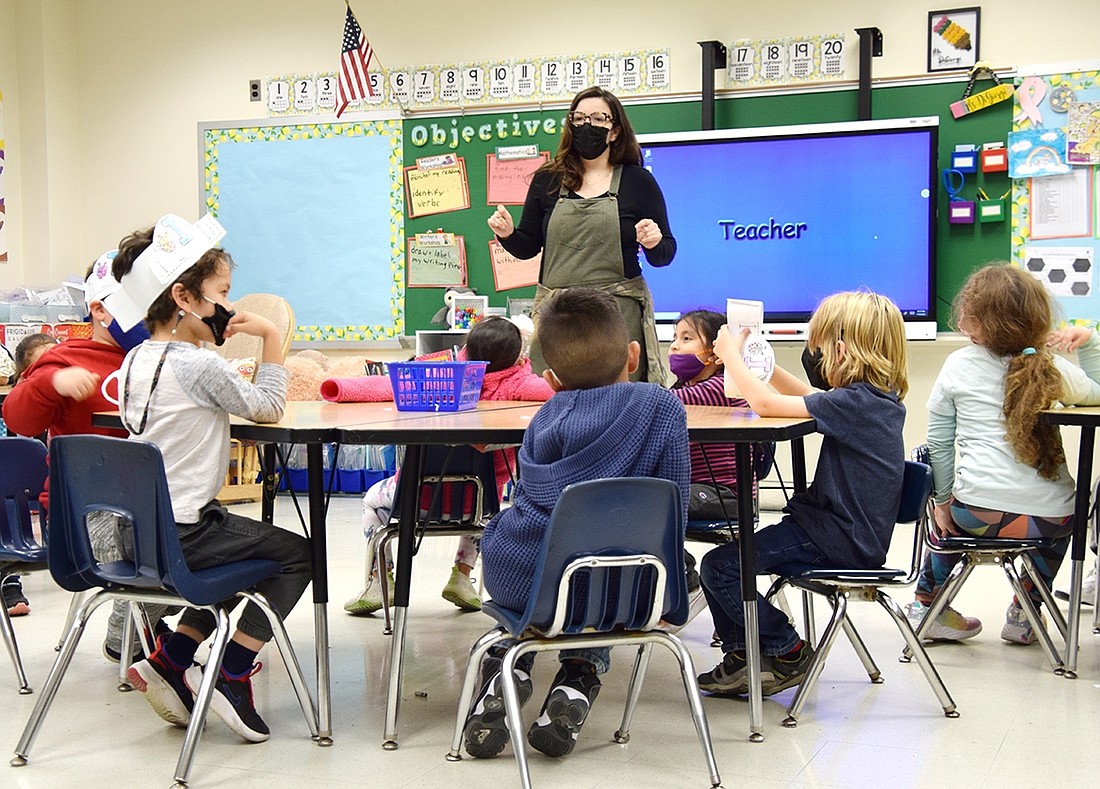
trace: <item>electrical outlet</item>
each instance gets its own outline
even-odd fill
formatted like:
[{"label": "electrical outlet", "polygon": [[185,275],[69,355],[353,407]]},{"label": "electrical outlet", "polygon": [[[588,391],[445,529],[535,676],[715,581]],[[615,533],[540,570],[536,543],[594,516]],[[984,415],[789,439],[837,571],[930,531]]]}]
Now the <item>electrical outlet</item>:
[{"label": "electrical outlet", "polygon": [[257,79],[249,80],[249,91],[250,101],[254,102],[256,101],[260,101],[262,97],[261,92],[261,80]]}]

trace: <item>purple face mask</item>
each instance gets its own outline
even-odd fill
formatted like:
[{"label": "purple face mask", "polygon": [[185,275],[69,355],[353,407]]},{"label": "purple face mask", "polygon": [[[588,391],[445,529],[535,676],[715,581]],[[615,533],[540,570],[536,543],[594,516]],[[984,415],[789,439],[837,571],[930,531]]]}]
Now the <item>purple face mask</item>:
[{"label": "purple face mask", "polygon": [[669,365],[672,372],[678,380],[685,381],[690,381],[699,375],[707,365],[694,354],[686,353],[681,354],[670,354],[669,359]]}]

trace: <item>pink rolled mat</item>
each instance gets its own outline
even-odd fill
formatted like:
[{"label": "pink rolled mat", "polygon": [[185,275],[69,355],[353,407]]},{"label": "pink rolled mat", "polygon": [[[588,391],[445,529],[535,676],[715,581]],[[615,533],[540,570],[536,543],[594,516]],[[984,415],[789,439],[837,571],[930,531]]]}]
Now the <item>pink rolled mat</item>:
[{"label": "pink rolled mat", "polygon": [[350,378],[327,378],[320,384],[320,394],[323,400],[334,402],[382,402],[394,400],[391,382],[388,376],[362,376]]}]

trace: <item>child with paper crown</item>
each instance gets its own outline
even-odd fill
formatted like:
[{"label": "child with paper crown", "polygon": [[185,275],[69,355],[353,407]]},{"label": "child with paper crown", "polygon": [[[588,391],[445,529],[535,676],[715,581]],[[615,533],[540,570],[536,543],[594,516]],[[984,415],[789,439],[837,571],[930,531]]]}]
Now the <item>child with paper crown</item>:
[{"label": "child with paper crown", "polygon": [[[142,325],[127,334],[118,331],[117,324],[104,305],[104,299],[122,286],[111,274],[111,262],[116,252],[110,251],[100,256],[88,271],[84,285],[85,301],[90,314],[92,334],[90,339],[73,338],[56,346],[52,339],[47,346],[50,350],[24,371],[20,382],[3,402],[3,417],[12,432],[27,436],[37,436],[47,432],[49,437],[90,433],[125,437],[125,431],[93,426],[92,417],[95,412],[114,410],[115,404],[101,392],[100,381],[117,371],[127,351],[149,335]],[[89,525],[97,557],[106,560],[115,559],[112,525],[93,517]],[[125,603],[116,603],[111,618],[103,651],[112,660],[119,660],[123,617],[129,611]],[[158,621],[163,610],[153,606],[148,612],[152,621]],[[48,509],[48,481],[40,502]],[[23,604],[16,614],[30,612],[24,596]],[[9,587],[5,585],[5,599],[9,599]]]},{"label": "child with paper crown", "polygon": [[[152,337],[128,353],[119,374],[121,419],[132,437],[157,444],[163,456],[174,514],[184,555],[192,571],[221,564],[225,557],[272,560],[281,564],[282,571],[255,586],[282,617],[289,613],[310,581],[308,541],[289,531],[231,513],[215,499],[229,463],[229,415],[262,422],[277,421],[283,414],[288,381],[278,329],[270,320],[251,313],[234,312],[228,298],[233,263],[229,254],[215,246],[225,232],[209,214],[194,225],[168,214],[151,228],[136,232],[122,240],[111,268],[124,287],[107,297],[107,305],[124,332],[144,319]],[[185,609],[175,631],[160,641],[154,654],[130,667],[129,679],[162,718],[181,727],[188,723],[204,669],[193,662],[198,646],[214,632],[216,622],[209,610]],[[212,709],[235,733],[255,743],[269,738],[269,729],[254,707],[251,676],[261,668],[256,654],[273,635],[270,624],[258,605],[247,603],[229,643],[215,685]],[[237,332],[263,338],[263,350],[255,383],[244,380],[226,361],[201,343],[220,343]]]}]

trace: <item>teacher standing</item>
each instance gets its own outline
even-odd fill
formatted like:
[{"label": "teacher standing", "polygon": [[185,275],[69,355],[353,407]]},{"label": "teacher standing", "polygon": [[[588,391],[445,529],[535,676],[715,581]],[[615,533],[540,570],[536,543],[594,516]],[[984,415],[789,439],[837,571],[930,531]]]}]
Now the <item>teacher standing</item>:
[{"label": "teacher standing", "polygon": [[642,167],[641,149],[620,101],[603,88],[589,87],[573,98],[555,157],[533,175],[518,228],[504,206],[499,206],[487,222],[503,247],[518,259],[528,259],[543,251],[535,303],[536,332],[530,355],[537,373],[545,369],[537,337],[537,305],[556,290],[577,286],[594,287],[614,294],[626,321],[632,339],[641,343],[643,363],[632,379],[664,384],[668,374],[657,339],[651,294],[641,274],[639,247],[652,267],[668,266],[676,252],[675,240],[670,232],[664,198],[652,174]]}]

